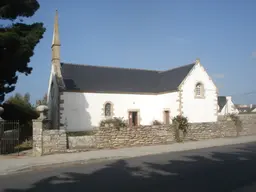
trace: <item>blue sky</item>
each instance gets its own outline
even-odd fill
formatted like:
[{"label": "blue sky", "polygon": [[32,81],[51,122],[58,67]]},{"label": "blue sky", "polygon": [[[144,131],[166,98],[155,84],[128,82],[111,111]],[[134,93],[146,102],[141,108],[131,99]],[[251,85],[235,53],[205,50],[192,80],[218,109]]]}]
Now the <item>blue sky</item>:
[{"label": "blue sky", "polygon": [[31,22],[35,21],[43,22],[47,30],[37,47],[29,65],[34,68],[30,76],[20,75],[15,92],[25,93],[29,91],[33,102],[47,92],[51,61],[51,45],[55,10],[58,9],[61,41],[61,61],[82,64],[154,69],[163,70],[190,63],[199,57],[203,65],[214,80],[218,87],[221,95],[232,95],[235,103],[256,103],[256,94],[243,94],[256,90],[255,83],[256,59],[256,27],[255,22],[256,14],[255,10],[256,1],[250,0],[71,0],[39,0],[41,7],[31,19],[25,21]]}]

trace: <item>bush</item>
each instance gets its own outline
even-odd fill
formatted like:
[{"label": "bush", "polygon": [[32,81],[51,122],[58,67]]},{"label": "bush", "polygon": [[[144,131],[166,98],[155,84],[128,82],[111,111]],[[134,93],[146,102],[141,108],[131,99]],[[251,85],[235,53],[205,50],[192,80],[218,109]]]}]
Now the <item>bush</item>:
[{"label": "bush", "polygon": [[234,122],[237,134],[238,137],[239,135],[239,134],[242,130],[242,122],[239,117],[238,115],[234,114],[229,114],[228,117]]},{"label": "bush", "polygon": [[154,120],[152,123],[152,125],[161,125],[163,124],[159,121],[158,120]]},{"label": "bush", "polygon": [[81,131],[71,132],[67,132],[67,136],[87,136],[94,135],[96,132],[96,130],[90,130],[88,131]]},{"label": "bush", "polygon": [[181,142],[182,140],[180,136],[180,131],[184,132],[183,133],[183,136],[185,136],[188,130],[189,125],[187,117],[181,116],[183,115],[179,115],[177,116],[172,119],[173,123],[175,126],[175,138],[177,142]]},{"label": "bush", "polygon": [[20,151],[32,149],[33,145],[33,143],[32,138],[28,138],[30,139],[27,139],[23,142],[20,144],[16,146],[15,145],[15,149]]},{"label": "bush", "polygon": [[120,118],[114,117],[114,118],[103,120],[100,122],[100,127],[104,127],[104,126],[112,124],[114,127],[118,128],[122,127],[126,127],[127,125],[126,121],[122,118]]}]

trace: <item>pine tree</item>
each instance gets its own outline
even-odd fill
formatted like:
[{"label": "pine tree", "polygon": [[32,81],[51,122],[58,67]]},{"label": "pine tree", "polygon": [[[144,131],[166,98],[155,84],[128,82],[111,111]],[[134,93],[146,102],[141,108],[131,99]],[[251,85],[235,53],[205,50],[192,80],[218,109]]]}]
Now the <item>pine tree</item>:
[{"label": "pine tree", "polygon": [[12,92],[15,88],[18,78],[18,73],[22,73],[26,75],[30,75],[32,68],[28,66],[30,59],[34,54],[34,49],[35,47],[43,37],[45,30],[43,23],[39,23],[25,24],[22,19],[25,18],[32,17],[39,8],[40,6],[37,0],[0,0],[0,19],[8,23],[9,20],[9,24],[4,25],[0,25],[0,103],[4,102],[5,94]]}]

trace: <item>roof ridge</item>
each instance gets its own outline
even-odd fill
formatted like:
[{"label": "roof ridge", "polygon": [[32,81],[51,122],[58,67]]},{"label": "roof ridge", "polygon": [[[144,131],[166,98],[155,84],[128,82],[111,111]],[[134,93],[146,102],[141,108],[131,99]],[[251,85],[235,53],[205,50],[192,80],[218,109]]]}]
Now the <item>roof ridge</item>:
[{"label": "roof ridge", "polygon": [[172,68],[162,71],[159,72],[162,73],[170,71],[181,68],[186,67],[190,65],[194,65],[197,63],[194,62],[189,64],[179,66]]},{"label": "roof ridge", "polygon": [[101,68],[105,68],[120,69],[133,70],[148,71],[157,72],[161,72],[163,71],[150,69],[136,68],[131,68],[123,67],[107,66],[97,65],[81,64],[69,63],[65,62],[61,62],[61,64],[72,65],[81,67],[82,66],[96,67]]},{"label": "roof ridge", "polygon": [[[68,63],[62,62],[62,68],[63,78],[65,79],[67,90],[74,91],[78,91],[101,92],[103,91],[108,92],[115,92],[142,93],[158,93],[162,91],[172,91],[177,90],[177,88],[184,79],[195,64],[184,65],[171,69],[171,72],[164,73],[160,73],[160,71],[153,70],[139,69],[126,68],[103,66]],[[110,76],[105,80],[103,79],[107,77],[106,75]],[[176,71],[181,71],[177,74]],[[178,68],[181,69],[174,70]],[[114,70],[119,69],[121,70]],[[163,75],[166,74],[167,76]]]},{"label": "roof ridge", "polygon": [[179,66],[165,70],[155,70],[151,69],[135,68],[129,68],[123,67],[107,66],[97,65],[83,64],[71,63],[65,62],[61,62],[61,64],[65,64],[69,65],[80,66],[78,67],[85,66],[93,67],[104,68],[120,69],[134,70],[149,71],[155,72],[162,73],[176,69],[177,69],[191,65],[195,65],[197,63],[195,62],[188,64]]}]

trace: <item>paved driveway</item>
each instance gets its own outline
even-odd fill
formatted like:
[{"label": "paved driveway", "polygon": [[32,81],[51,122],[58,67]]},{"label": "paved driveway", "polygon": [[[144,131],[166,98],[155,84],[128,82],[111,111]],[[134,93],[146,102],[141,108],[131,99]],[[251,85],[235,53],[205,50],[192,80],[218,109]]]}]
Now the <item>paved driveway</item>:
[{"label": "paved driveway", "polygon": [[225,192],[256,191],[256,142],[252,143],[211,148],[181,152],[174,152],[166,154],[147,156],[122,160],[80,165],[73,165],[37,170],[30,172],[4,176],[0,176],[0,191],[13,192],[36,191],[50,192],[51,191],[69,192],[76,191],[97,192],[101,191],[110,192],[135,192],[139,191],[144,192],[148,191],[165,192],[193,191],[208,192],[212,191],[219,192]]}]

